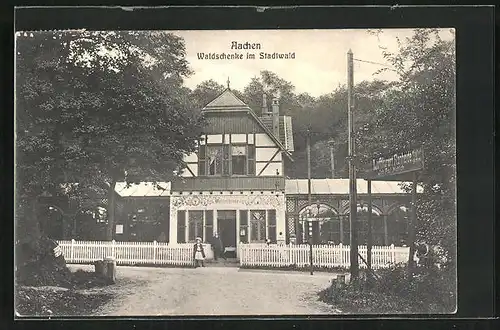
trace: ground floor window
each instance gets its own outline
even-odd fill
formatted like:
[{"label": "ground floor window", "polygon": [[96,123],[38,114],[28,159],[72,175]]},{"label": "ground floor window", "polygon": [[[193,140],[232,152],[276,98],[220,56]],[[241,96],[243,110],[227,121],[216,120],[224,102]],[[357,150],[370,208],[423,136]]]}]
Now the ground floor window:
[{"label": "ground floor window", "polygon": [[250,213],[251,214],[250,219],[250,238],[251,242],[265,242],[266,238],[266,214],[265,210],[251,210]]},{"label": "ground floor window", "polygon": [[197,237],[200,237],[205,242],[211,241],[214,231],[214,210],[179,210],[177,213],[177,242],[179,243],[194,242]]},{"label": "ground floor window", "polygon": [[203,211],[197,211],[193,210],[188,212],[188,241],[190,242],[194,242],[197,237],[199,237],[203,239]]},{"label": "ground floor window", "polygon": [[[275,244],[277,241],[277,216],[276,210],[272,209],[267,210],[260,210],[240,211],[242,212],[249,213],[250,219],[250,228],[249,237],[247,241],[254,243],[264,243],[268,238],[271,244]],[[240,214],[240,227],[242,222],[242,218]],[[246,221],[246,214],[243,219]]]},{"label": "ground floor window", "polygon": [[274,244],[277,242],[276,223],[276,210],[268,210],[268,217],[267,221],[268,231],[268,238],[270,241],[270,243]]}]

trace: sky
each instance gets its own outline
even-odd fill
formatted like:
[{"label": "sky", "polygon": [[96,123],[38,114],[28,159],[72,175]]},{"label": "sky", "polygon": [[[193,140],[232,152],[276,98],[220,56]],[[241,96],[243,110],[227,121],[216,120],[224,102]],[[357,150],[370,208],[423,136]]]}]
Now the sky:
[{"label": "sky", "polygon": [[[258,76],[261,70],[270,70],[294,85],[296,93],[307,93],[315,97],[331,92],[340,85],[346,84],[347,74],[347,51],[351,49],[356,59],[390,65],[383,57],[381,46],[386,47],[388,51],[397,51],[397,37],[403,40],[413,34],[412,29],[385,29],[378,36],[372,35],[366,30],[278,30],[186,31],[171,31],[175,34],[184,38],[186,45],[187,59],[194,74],[185,80],[185,85],[190,88],[195,88],[200,82],[211,79],[225,86],[229,77],[231,88],[242,91],[252,78]],[[372,74],[383,66],[358,61],[354,61],[354,82],[377,79],[392,80],[398,79],[392,70],[376,76]],[[198,53],[225,53],[230,54],[235,52],[243,55],[243,59],[198,59]],[[272,53],[276,52],[284,54],[295,53],[295,59],[259,59],[259,52]],[[260,44],[261,49],[230,49],[233,41],[241,44],[250,43]],[[454,40],[454,35],[451,28],[442,28],[440,32],[441,39]],[[257,59],[246,59],[246,53],[254,53]]]}]

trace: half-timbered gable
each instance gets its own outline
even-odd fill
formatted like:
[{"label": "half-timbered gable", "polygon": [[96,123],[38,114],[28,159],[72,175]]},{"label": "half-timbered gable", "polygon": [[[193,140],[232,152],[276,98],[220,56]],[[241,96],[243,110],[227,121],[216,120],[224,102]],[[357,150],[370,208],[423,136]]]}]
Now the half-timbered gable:
[{"label": "half-timbered gable", "polygon": [[[293,133],[291,129],[291,121],[289,117],[279,116],[279,104],[277,99],[273,100],[273,114],[257,117],[251,109],[228,89],[204,107],[203,111],[207,124],[200,139],[198,151],[185,157],[186,168],[182,174],[183,177],[190,178],[212,177],[212,183],[217,176],[222,181],[241,181],[236,185],[241,187],[243,182],[250,182],[248,178],[259,177],[284,177],[284,158],[291,160],[291,151],[293,151]],[[248,189],[259,188],[256,183],[266,181],[258,180],[248,185]],[[273,122],[278,122],[278,128],[273,127]],[[266,189],[265,185],[260,187]],[[196,183],[187,183],[191,185]]]},{"label": "half-timbered gable", "polygon": [[236,246],[243,242],[285,241],[285,171],[284,160],[292,161],[293,141],[291,127],[291,120],[279,115],[279,100],[273,99],[273,113],[259,118],[252,110],[228,88],[202,109],[207,124],[200,139],[197,152],[187,155],[184,159],[186,166],[181,178],[173,181],[172,186],[170,214],[170,242],[180,242],[193,241],[197,235],[207,242],[216,233],[221,237],[225,248],[236,251]]}]

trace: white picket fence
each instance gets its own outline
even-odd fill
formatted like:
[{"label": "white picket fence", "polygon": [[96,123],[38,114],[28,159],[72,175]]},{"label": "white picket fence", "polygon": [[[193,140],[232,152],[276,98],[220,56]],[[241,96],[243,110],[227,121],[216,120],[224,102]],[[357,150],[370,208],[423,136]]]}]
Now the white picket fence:
[{"label": "white picket fence", "polygon": [[[193,264],[193,243],[188,243],[171,245],[167,243],[153,242],[129,242],[107,241],[58,241],[67,263],[93,263],[94,261],[103,259],[106,257],[112,257],[116,258],[117,264],[126,265],[146,264],[151,265],[173,265],[184,266]],[[210,245],[206,244],[205,247],[206,254],[212,254]]]},{"label": "white picket fence", "polygon": [[[258,267],[292,267],[303,268],[310,267],[310,261],[309,254],[310,249],[309,245],[280,245],[254,244],[241,244],[239,247],[239,258],[241,266]],[[350,246],[339,244],[341,245],[313,245],[313,266],[321,268],[348,268],[350,265]],[[389,246],[376,246],[372,247],[372,268],[375,269],[385,268],[392,264],[403,263],[408,260],[409,252],[409,247],[397,247],[393,245]],[[367,246],[359,246],[359,252],[366,262],[367,252]],[[358,257],[360,268],[366,268],[366,264]]]},{"label": "white picket fence", "polygon": [[[154,242],[128,242],[106,241],[72,241],[58,241],[67,263],[75,263],[86,264],[109,257],[114,257],[119,265],[166,265],[187,266],[193,264],[193,243],[173,244]],[[309,245],[273,245],[251,243],[251,244],[239,244],[238,255],[240,266],[261,267],[290,267],[305,268],[310,266],[309,253]],[[348,268],[350,264],[350,246],[339,244],[341,245],[313,245],[313,265],[322,268]],[[377,269],[387,267],[392,264],[405,262],[408,260],[409,248],[392,246],[373,246],[372,251],[372,268]],[[209,244],[204,244],[207,259],[213,259],[213,253]],[[367,250],[366,246],[359,246],[359,252],[366,261]],[[365,263],[358,257],[360,268],[366,268]]]}]

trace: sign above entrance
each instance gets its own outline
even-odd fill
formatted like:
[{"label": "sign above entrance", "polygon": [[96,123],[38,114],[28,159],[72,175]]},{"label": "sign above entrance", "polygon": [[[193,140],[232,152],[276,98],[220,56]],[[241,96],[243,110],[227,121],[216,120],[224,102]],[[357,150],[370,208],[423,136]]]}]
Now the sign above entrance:
[{"label": "sign above entrance", "polygon": [[396,154],[388,158],[383,158],[373,159],[371,164],[368,167],[366,173],[366,177],[373,180],[382,179],[388,180],[389,179],[401,179],[408,173],[422,170],[424,166],[424,156],[423,149],[419,148],[409,152]]},{"label": "sign above entrance", "polygon": [[256,207],[258,208],[264,206],[280,207],[284,203],[284,199],[283,195],[273,195],[251,196],[247,195],[239,196],[214,196],[201,195],[197,196],[172,196],[172,206],[177,207],[204,207],[216,205],[243,205],[249,207]]}]

